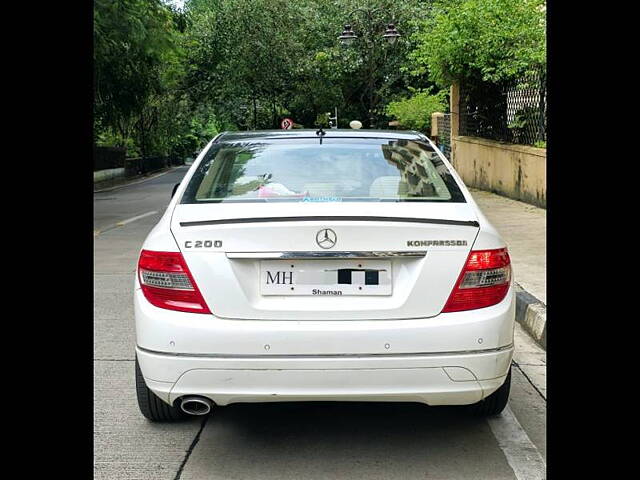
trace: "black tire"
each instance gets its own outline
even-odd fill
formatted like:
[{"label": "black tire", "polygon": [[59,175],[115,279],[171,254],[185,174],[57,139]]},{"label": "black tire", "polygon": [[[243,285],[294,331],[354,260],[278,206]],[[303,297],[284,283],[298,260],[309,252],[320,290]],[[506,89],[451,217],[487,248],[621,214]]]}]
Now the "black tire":
[{"label": "black tire", "polygon": [[510,390],[511,372],[511,367],[507,376],[502,386],[486,398],[470,406],[473,414],[480,416],[492,416],[500,414],[504,409],[508,402]]},{"label": "black tire", "polygon": [[155,422],[173,422],[185,419],[189,416],[178,408],[169,405],[156,396],[146,385],[136,357],[135,362],[135,376],[137,400],[141,413],[149,420]]}]

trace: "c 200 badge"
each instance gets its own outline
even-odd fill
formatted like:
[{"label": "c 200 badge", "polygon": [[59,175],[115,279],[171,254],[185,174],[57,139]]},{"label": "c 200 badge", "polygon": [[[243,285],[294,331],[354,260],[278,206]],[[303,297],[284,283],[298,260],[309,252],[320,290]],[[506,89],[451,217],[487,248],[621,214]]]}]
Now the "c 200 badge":
[{"label": "c 200 badge", "polygon": [[222,240],[198,240],[196,241],[185,241],[184,248],[209,248],[213,247],[218,248],[222,247]]}]

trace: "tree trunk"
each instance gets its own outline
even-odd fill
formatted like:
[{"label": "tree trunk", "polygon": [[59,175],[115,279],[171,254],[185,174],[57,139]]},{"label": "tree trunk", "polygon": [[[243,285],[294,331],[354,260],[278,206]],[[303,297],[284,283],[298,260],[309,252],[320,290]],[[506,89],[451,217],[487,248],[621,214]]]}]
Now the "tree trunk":
[{"label": "tree trunk", "polygon": [[274,96],[274,98],[272,101],[272,124],[274,129],[278,129],[277,118],[276,101]]},{"label": "tree trunk", "polygon": [[257,111],[256,98],[257,97],[253,96],[253,130],[256,130],[257,128]]},{"label": "tree trunk", "polygon": [[141,174],[145,174],[146,144],[145,126],[144,119],[144,112],[141,112],[140,121],[141,146],[141,157],[140,170]]},{"label": "tree trunk", "polygon": [[126,145],[126,140],[128,137],[128,131],[126,123],[127,123],[124,119],[120,118],[116,123],[116,126],[121,138],[120,139],[118,146],[123,147],[127,146]]}]

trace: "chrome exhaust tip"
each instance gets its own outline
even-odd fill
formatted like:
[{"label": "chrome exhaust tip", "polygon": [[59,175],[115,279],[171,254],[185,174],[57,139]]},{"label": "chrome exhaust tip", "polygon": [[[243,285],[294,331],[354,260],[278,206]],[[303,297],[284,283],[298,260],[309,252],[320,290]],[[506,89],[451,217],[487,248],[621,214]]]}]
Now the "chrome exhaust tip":
[{"label": "chrome exhaust tip", "polygon": [[210,413],[213,406],[213,402],[206,397],[192,396],[188,396],[181,399],[180,403],[180,407],[182,411],[190,415],[194,415],[198,416],[202,415],[206,415]]}]

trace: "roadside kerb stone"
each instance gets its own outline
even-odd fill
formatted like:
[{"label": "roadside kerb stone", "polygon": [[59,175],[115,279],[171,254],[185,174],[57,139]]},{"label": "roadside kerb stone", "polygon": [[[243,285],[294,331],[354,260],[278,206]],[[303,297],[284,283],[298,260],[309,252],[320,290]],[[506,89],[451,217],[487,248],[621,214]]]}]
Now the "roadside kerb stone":
[{"label": "roadside kerb stone", "polygon": [[124,176],[124,169],[118,169],[122,171],[122,175],[112,177],[105,180],[97,180],[94,174],[94,193],[98,193],[109,192],[121,187],[131,185],[155,178],[171,171],[177,167],[175,165],[141,175],[137,175],[130,177]]},{"label": "roadside kerb stone", "polygon": [[97,190],[110,187],[126,181],[125,170],[124,168],[117,168],[113,169],[107,169],[98,171],[94,171],[94,191]]},{"label": "roadside kerb stone", "polygon": [[516,283],[515,285],[516,293],[516,321],[521,324],[527,332],[540,346],[546,350],[546,305],[534,296],[529,293]]}]

